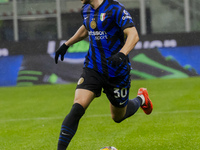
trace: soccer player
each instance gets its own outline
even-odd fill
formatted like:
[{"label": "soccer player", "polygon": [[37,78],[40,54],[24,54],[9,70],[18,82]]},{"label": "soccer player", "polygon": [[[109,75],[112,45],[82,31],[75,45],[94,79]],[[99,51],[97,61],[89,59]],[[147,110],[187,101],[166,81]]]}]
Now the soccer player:
[{"label": "soccer player", "polygon": [[63,61],[67,49],[76,42],[80,41],[89,36],[89,40],[90,44],[88,52],[85,58],[85,60],[82,74],[77,84],[77,87],[75,93],[74,103],[69,113],[65,118],[62,124],[58,144],[58,150],[66,150],[78,127],[79,121],[84,114],[87,108],[95,97],[100,97],[102,89],[110,102],[110,107],[112,119],[117,123],[118,123],[131,116],[141,107],[146,114],[150,114],[152,112],[153,106],[151,101],[145,88],[140,88],[138,91],[137,97],[133,99],[129,99],[130,79],[130,73],[131,65],[129,61],[128,54],[135,46],[139,39],[138,34],[131,16],[121,3],[115,0],[80,0],[84,4],[82,10],[83,24],[71,38],[67,41],[56,51],[55,58],[55,62],[57,65],[60,54]]}]

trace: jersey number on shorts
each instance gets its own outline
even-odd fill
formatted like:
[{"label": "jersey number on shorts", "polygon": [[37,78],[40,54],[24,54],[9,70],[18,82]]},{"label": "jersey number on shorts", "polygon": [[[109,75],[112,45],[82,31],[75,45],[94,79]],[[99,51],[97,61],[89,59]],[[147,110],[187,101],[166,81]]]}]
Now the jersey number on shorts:
[{"label": "jersey number on shorts", "polygon": [[116,98],[123,98],[127,96],[127,89],[125,88],[120,89],[118,88],[114,88],[115,99]]}]

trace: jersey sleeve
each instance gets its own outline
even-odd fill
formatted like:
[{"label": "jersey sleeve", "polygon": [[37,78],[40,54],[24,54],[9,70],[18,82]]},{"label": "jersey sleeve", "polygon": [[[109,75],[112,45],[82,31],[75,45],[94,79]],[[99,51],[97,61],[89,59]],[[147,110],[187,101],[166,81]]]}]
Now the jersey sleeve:
[{"label": "jersey sleeve", "polygon": [[131,16],[129,12],[122,6],[117,8],[119,9],[118,10],[115,14],[115,20],[118,26],[123,30],[129,27],[134,27],[135,25]]}]

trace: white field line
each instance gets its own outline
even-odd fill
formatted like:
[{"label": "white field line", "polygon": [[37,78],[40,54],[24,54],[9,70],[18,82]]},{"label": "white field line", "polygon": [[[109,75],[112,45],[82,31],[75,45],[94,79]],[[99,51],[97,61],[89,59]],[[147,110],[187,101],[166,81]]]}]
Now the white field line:
[{"label": "white field line", "polygon": [[[45,117],[29,118],[20,118],[6,119],[2,119],[1,118],[0,123],[11,122],[23,121],[38,120],[51,120],[64,119],[65,116],[60,117],[62,116],[58,117]],[[175,114],[190,113],[200,113],[200,110],[189,110],[177,111],[179,110],[175,111],[161,112],[152,112],[152,115],[167,114]],[[98,115],[87,115],[83,116],[86,118],[97,117],[111,117],[111,115],[109,114],[102,114]],[[142,115],[145,114],[140,112],[136,114]]]}]

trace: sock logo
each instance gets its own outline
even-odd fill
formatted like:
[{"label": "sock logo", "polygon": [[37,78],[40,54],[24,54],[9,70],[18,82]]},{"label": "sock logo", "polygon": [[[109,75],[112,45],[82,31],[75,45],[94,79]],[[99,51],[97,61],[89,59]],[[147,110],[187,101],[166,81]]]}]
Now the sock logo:
[{"label": "sock logo", "polygon": [[62,135],[69,135],[69,134],[62,132]]}]

